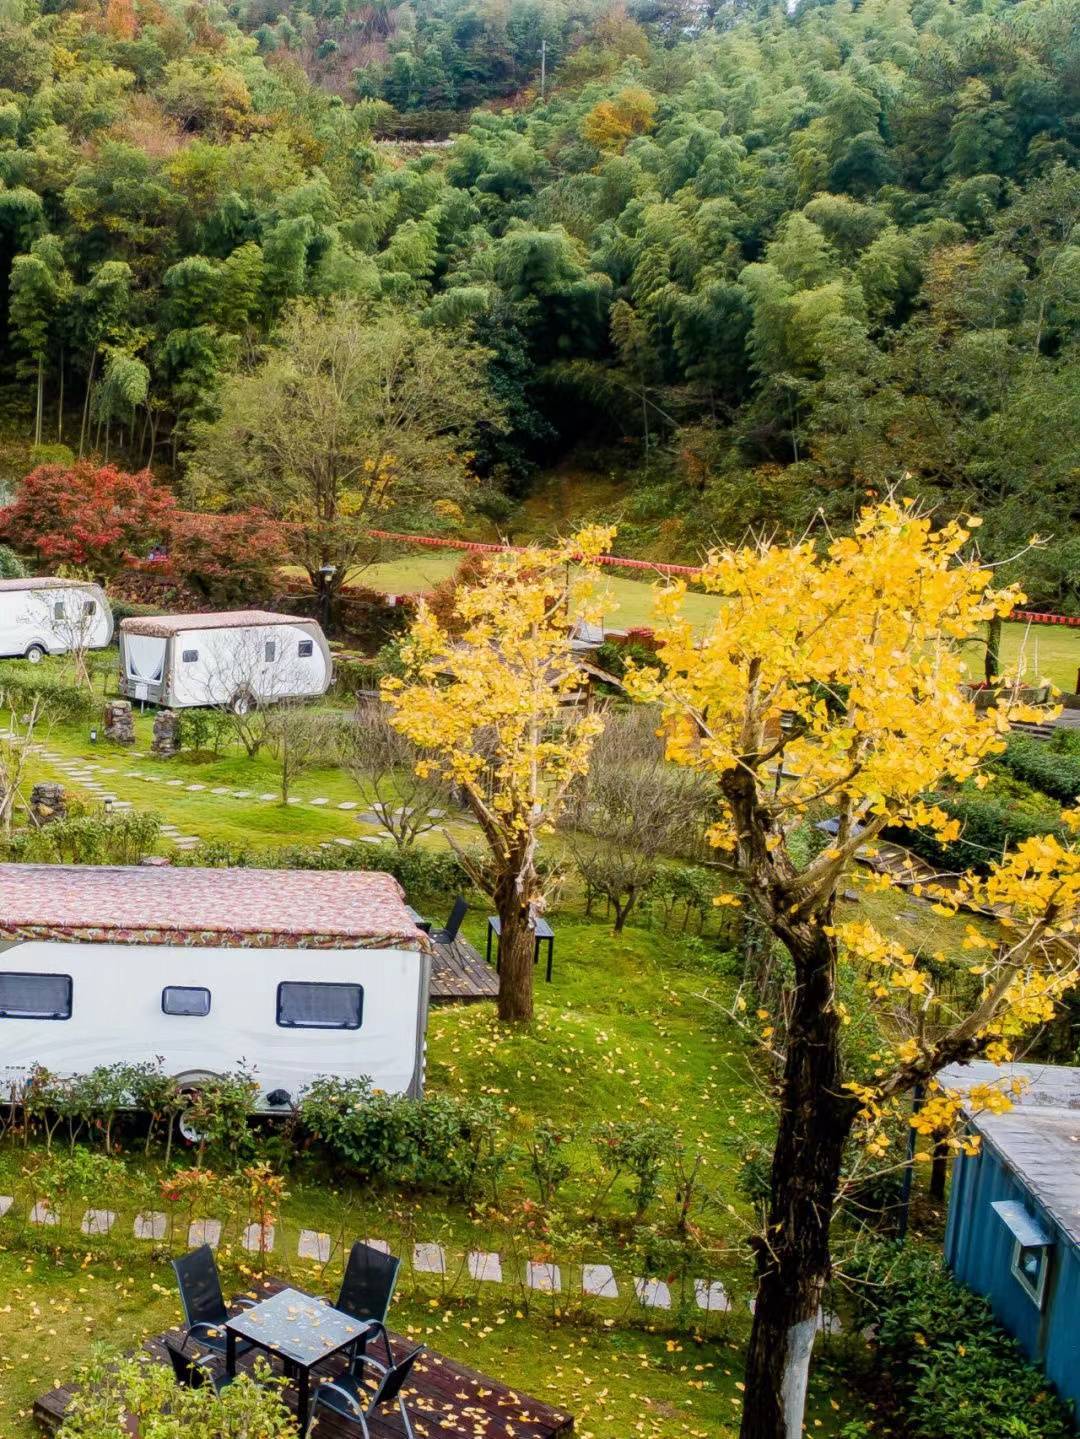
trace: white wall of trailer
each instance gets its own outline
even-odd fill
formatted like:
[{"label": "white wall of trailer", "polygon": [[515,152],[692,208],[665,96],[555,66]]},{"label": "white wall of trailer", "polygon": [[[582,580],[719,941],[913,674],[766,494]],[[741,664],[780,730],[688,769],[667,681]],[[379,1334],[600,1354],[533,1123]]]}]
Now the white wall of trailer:
[{"label": "white wall of trailer", "polygon": [[[421,951],[225,948],[28,941],[0,951],[0,1087],[5,1093],[38,1063],[61,1075],[83,1074],[98,1065],[160,1060],[168,1074],[190,1082],[234,1069],[241,1060],[253,1068],[260,1087],[255,1109],[273,1112],[266,1094],[282,1088],[294,1099],[316,1076],[370,1077],[374,1086],[392,1093],[422,1092],[430,959]],[[284,1027],[277,1022],[280,983],[356,985],[363,991],[360,1028]],[[22,974],[71,976],[71,1014],[67,1019],[11,1017],[11,1000],[17,981],[4,988],[4,977]],[[172,987],[209,990],[209,1013],[200,1016],[163,1013],[163,990]]]},{"label": "white wall of trailer", "polygon": [[299,624],[237,627],[186,631],[169,638],[170,651],[164,664],[171,679],[164,702],[178,707],[229,703],[246,688],[260,702],[325,694],[331,678],[321,638],[308,626]]},{"label": "white wall of trailer", "polygon": [[70,587],[48,587],[0,590],[0,657],[23,656],[35,645],[52,654],[67,652],[76,640],[84,641],[84,649],[97,649],[107,646],[112,636],[113,624],[111,609],[103,591],[97,585],[74,585]]}]

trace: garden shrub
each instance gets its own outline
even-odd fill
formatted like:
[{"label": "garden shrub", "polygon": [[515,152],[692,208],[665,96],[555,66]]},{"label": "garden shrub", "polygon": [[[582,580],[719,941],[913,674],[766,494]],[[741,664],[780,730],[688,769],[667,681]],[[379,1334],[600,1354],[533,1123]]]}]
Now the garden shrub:
[{"label": "garden shrub", "polygon": [[597,1127],[593,1134],[594,1145],[601,1164],[609,1176],[601,1194],[608,1193],[620,1176],[627,1176],[633,1181],[634,1219],[640,1219],[659,1191],[663,1168],[672,1156],[675,1147],[674,1136],[669,1127],[657,1121],[609,1121]]},{"label": "garden shrub", "polygon": [[904,1433],[915,1439],[1062,1439],[1075,1433],[1067,1411],[1042,1374],[1026,1360],[1018,1344],[997,1325],[987,1301],[954,1282],[938,1252],[914,1245],[874,1244],[847,1263],[848,1275],[855,1280],[856,1323],[876,1325],[876,1367],[888,1386],[888,1398],[904,1424]]},{"label": "garden shrub", "polygon": [[491,1157],[498,1151],[499,1107],[493,1100],[432,1096],[417,1100],[372,1089],[369,1081],[322,1076],[314,1081],[300,1099],[299,1116],[302,1126],[329,1149],[333,1156],[367,1182],[404,1184],[425,1189],[445,1189],[470,1199],[490,1169]]},{"label": "garden shrub", "polygon": [[945,842],[929,831],[889,826],[882,836],[903,845],[937,869],[952,872],[970,869],[984,872],[992,861],[999,860],[1005,850],[1014,848],[1028,838],[1062,833],[1058,810],[1044,797],[1020,784],[996,782],[985,791],[962,789],[952,793],[936,793],[925,796],[928,803],[935,804],[960,823],[961,833],[957,839]]},{"label": "garden shrub", "polygon": [[175,855],[174,864],[207,867],[250,867],[319,870],[349,870],[378,871],[392,874],[410,895],[447,896],[471,888],[471,882],[456,856],[448,851],[436,851],[414,847],[403,850],[392,844],[356,846],[349,849],[338,846],[328,850],[301,846],[262,850],[222,843],[210,843],[188,853]]},{"label": "garden shrub", "polygon": [[1006,750],[998,762],[1018,779],[1065,804],[1073,802],[1080,794],[1080,755],[1074,747],[1067,748],[1053,740],[1049,742],[1037,740],[1022,734],[1013,734],[1008,741]]},{"label": "garden shrub", "polygon": [[37,667],[23,665],[20,673],[9,667],[0,667],[0,704],[20,714],[30,712],[36,699],[45,719],[58,722],[88,719],[97,713],[98,698],[85,687],[73,685],[40,673]]},{"label": "garden shrub", "polygon": [[109,815],[99,814],[70,815],[37,829],[25,830],[13,836],[7,848],[8,858],[27,863],[109,865],[132,865],[154,850],[159,838],[162,821],[156,814],[132,810]]}]

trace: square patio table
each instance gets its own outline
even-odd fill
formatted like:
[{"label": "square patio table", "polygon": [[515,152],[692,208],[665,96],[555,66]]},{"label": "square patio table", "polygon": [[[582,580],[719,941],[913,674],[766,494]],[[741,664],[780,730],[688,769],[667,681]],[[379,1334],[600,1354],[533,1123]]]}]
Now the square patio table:
[{"label": "square patio table", "polygon": [[239,1337],[270,1353],[279,1355],[297,1374],[297,1415],[300,1432],[304,1433],[308,1419],[312,1368],[330,1356],[352,1346],[372,1328],[371,1323],[350,1317],[324,1301],[287,1287],[259,1304],[243,1310],[226,1323],[226,1373],[233,1377],[236,1373],[236,1342]]},{"label": "square patio table", "polygon": [[[547,921],[538,917],[535,922],[534,965],[538,962],[542,943],[547,942],[546,982],[552,982],[554,932]],[[493,935],[498,942],[496,948],[495,969],[499,970],[499,950],[501,946],[501,922],[498,916],[489,916],[487,922],[487,937],[486,958],[489,965],[491,961]]]}]

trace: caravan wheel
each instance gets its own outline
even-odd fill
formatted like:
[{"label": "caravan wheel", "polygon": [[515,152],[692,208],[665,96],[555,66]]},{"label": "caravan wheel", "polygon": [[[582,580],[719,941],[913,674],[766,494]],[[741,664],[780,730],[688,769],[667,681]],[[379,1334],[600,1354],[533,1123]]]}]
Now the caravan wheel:
[{"label": "caravan wheel", "polygon": [[33,664],[37,664],[41,662],[45,656],[46,651],[42,645],[36,643],[29,646],[25,653],[25,659]]},{"label": "caravan wheel", "polygon": [[248,691],[241,691],[234,696],[230,705],[231,712],[238,717],[245,717],[254,711],[256,707],[256,701],[253,695]]}]

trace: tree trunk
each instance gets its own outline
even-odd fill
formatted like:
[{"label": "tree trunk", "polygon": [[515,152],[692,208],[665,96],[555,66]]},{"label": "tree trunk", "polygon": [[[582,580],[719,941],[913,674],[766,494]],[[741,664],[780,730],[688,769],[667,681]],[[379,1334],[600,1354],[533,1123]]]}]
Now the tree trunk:
[{"label": "tree trunk", "polygon": [[499,944],[499,970],[500,978],[498,1012],[501,1021],[519,1023],[531,1021],[533,1014],[533,960],[535,945],[535,933],[529,922],[528,906],[522,900],[514,876],[510,875],[501,881],[494,897],[501,928]]},{"label": "tree trunk", "polygon": [[44,376],[43,357],[39,354],[37,367],[36,401],[35,424],[35,433],[34,442],[35,446],[40,446],[42,442],[43,402],[43,380]]},{"label": "tree trunk", "polygon": [[90,400],[97,354],[96,347],[92,352],[89,366],[81,421],[78,458],[83,458],[89,414]]},{"label": "tree trunk", "polygon": [[63,416],[64,394],[64,353],[61,348],[59,355],[59,384],[57,408],[57,443],[61,443],[63,438]]},{"label": "tree trunk", "polygon": [[834,941],[811,920],[792,928],[780,922],[781,935],[795,962],[796,980],[781,1088],[778,1134],[773,1158],[768,1232],[756,1241],[758,1282],[755,1312],[746,1365],[746,1387],[740,1439],[801,1439],[808,1373],[822,1293],[830,1271],[830,1227],[845,1146],[858,1106],[843,1090],[840,1058],[839,1021],[834,999],[836,957]]},{"label": "tree trunk", "polygon": [[1000,653],[1003,624],[1001,616],[995,616],[987,621],[987,634],[984,672],[986,681],[989,685],[1000,673]]}]

